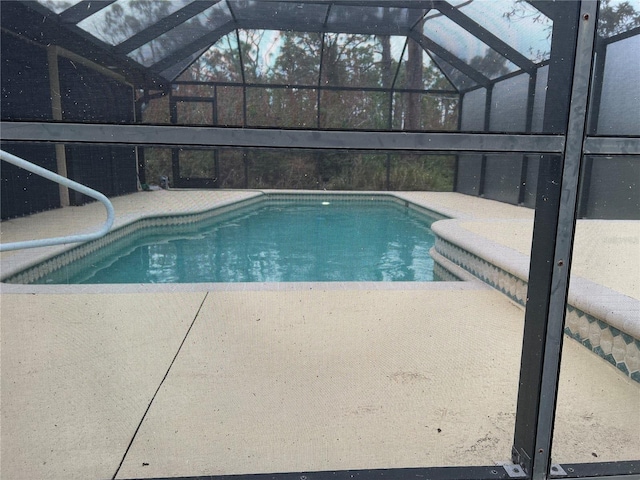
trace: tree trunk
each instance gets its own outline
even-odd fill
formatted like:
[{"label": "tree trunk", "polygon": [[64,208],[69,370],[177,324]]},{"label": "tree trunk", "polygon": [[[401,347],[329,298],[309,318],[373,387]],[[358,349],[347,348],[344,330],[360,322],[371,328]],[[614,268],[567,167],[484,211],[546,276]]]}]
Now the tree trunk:
[{"label": "tree trunk", "polygon": [[393,80],[392,63],[391,53],[390,36],[386,35],[382,36],[377,36],[381,44],[382,50],[381,70],[382,72],[382,83],[385,88],[390,88]]},{"label": "tree trunk", "polygon": [[[407,76],[406,87],[410,89],[423,89],[423,49],[418,43],[411,39],[408,40],[408,58],[406,64],[406,74]],[[405,129],[412,130],[417,130],[421,128],[421,110],[420,106],[421,100],[421,94],[417,93],[409,93],[406,108],[405,125]],[[421,32],[421,27],[417,29]]]}]

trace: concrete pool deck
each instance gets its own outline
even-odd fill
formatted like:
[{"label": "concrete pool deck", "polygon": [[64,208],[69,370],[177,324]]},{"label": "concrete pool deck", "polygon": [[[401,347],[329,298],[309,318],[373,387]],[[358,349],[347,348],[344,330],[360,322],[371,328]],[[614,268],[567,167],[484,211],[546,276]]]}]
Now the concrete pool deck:
[{"label": "concrete pool deck", "polygon": [[[446,282],[423,285],[332,284],[153,287],[91,289],[1,285],[1,407],[0,478],[143,478],[215,474],[395,467],[491,464],[509,459],[513,432],[523,320],[523,308],[481,282]],[[556,463],[627,460],[640,458],[640,385],[569,338],[564,344],[554,455]],[[579,222],[573,271],[637,300],[639,232],[633,221],[599,225],[592,220],[583,241]],[[460,227],[525,255],[534,211],[458,194],[412,192],[397,195],[459,219]],[[139,214],[200,210],[260,193],[256,192],[205,192],[159,191],[114,198],[119,225]],[[2,222],[2,242],[90,230],[105,218],[98,203]],[[39,252],[4,252],[0,257],[3,270],[32,261]],[[593,236],[593,229],[605,231],[606,237]],[[620,257],[627,259],[608,269]],[[592,248],[602,255],[594,260]]]}]

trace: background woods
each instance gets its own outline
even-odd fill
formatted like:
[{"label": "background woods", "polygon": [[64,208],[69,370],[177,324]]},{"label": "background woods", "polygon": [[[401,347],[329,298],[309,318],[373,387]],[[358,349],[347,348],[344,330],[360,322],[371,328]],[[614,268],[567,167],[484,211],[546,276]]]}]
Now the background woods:
[{"label": "background woods", "polygon": [[[456,130],[458,97],[450,83],[416,42],[402,37],[328,33],[240,30],[227,34],[206,51],[183,72],[170,94],[162,94],[145,105],[143,120],[147,123],[168,123],[202,125],[301,128],[399,130]],[[308,153],[303,151],[229,150],[208,151],[147,149],[145,155],[148,180],[154,183],[160,175],[175,176],[171,155],[179,157],[180,178],[214,178],[217,186],[229,188],[288,188],[442,190],[453,189],[453,157],[428,155],[396,155],[343,152]]]}]

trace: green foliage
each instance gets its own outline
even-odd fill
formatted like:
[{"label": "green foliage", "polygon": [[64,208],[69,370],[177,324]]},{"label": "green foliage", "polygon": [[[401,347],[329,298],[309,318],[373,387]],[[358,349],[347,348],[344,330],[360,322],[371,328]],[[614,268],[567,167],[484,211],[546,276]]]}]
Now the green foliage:
[{"label": "green foliage", "polygon": [[245,174],[245,164],[246,156],[241,149],[225,149],[219,151],[219,169],[220,175],[218,181],[219,188],[248,188],[248,183]]},{"label": "green foliage", "polygon": [[[598,35],[605,37],[612,36],[640,26],[640,12],[633,6],[638,4],[637,0],[626,1],[608,0],[601,0],[598,17]],[[545,28],[549,37],[552,35],[552,22],[548,20],[545,16],[526,0],[516,0],[511,9],[503,14],[504,18],[513,21],[525,19],[532,23],[537,23],[546,24]],[[549,51],[543,52],[535,52],[539,61],[549,56]]]},{"label": "green foliage", "polygon": [[451,156],[431,155],[411,155],[401,156],[397,155],[392,157],[391,181],[391,189],[396,190],[411,191],[415,190],[438,191],[453,191],[453,179],[455,163],[455,157]]},{"label": "green foliage", "polygon": [[189,150],[182,149],[178,150],[180,166],[180,176],[184,178],[213,178],[215,174],[214,169],[215,152],[212,150]]},{"label": "green foliage", "polygon": [[475,56],[470,60],[469,65],[484,75],[490,78],[496,78],[509,73],[509,69],[507,66],[507,59],[494,50],[488,50],[485,56]]},{"label": "green foliage", "polygon": [[[389,166],[390,190],[411,190],[452,191],[455,159],[451,156],[415,154],[382,154],[342,151],[326,152],[288,151],[251,149],[241,152],[237,149],[220,152],[220,186],[224,188],[244,188],[267,189],[271,188],[284,189],[368,190],[375,191],[387,189],[387,162]],[[247,175],[246,184],[244,177],[245,160]]]},{"label": "green foliage", "polygon": [[146,182],[151,185],[154,184],[156,185],[160,183],[160,176],[166,176],[170,179],[170,184],[173,184],[172,171],[172,153],[170,149],[164,148],[158,148],[144,147],[145,166]]},{"label": "green foliage", "polygon": [[282,32],[283,39],[280,54],[276,58],[274,62],[273,79],[275,83],[313,85],[317,84],[320,66],[319,63],[322,40],[321,35],[316,33],[304,33]]},{"label": "green foliage", "polygon": [[[178,124],[294,128],[318,128],[383,130],[395,129],[454,130],[457,125],[457,97],[418,92],[429,88],[452,89],[446,77],[431,63],[425,63],[421,47],[411,44],[415,52],[402,60],[392,57],[390,37],[353,34],[326,34],[310,33],[243,30],[225,36],[206,52],[182,75],[181,80],[208,82],[234,82],[238,85],[218,85],[215,91],[205,85],[181,84],[174,89],[174,95],[193,98],[177,104]],[[278,151],[251,149],[220,149],[216,157],[212,150],[180,151],[180,177],[213,178],[218,157],[218,186],[225,188],[277,188],[383,190],[389,186],[394,189],[452,189],[452,163],[434,161],[432,157],[417,157],[413,160],[392,156],[387,172],[387,153]],[[146,157],[148,182],[156,182],[160,175],[171,176],[171,155],[150,149]],[[168,107],[164,98],[152,102],[145,112],[145,121],[168,120],[159,110]],[[418,91],[392,94],[388,91],[365,90],[367,88],[390,88],[392,83],[396,89],[411,88]],[[286,88],[263,87],[254,84],[267,84]],[[390,125],[390,114],[395,118]]]},{"label": "green foliage", "polygon": [[640,26],[640,12],[636,11],[631,2],[625,1],[612,5],[611,0],[601,0],[598,22],[598,33],[602,36],[611,36]]}]

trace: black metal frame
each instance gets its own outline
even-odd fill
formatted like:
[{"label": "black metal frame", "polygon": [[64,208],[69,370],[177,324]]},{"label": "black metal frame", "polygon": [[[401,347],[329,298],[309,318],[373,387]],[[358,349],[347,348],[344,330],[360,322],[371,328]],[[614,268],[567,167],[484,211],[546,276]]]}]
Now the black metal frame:
[{"label": "black metal frame", "polygon": [[577,40],[569,43],[568,47],[574,50],[570,58],[575,58],[570,101],[571,108],[566,128],[567,138],[563,157],[543,156],[541,160],[532,247],[520,377],[520,384],[528,387],[519,389],[512,459],[524,467],[535,479],[548,477],[550,469],[550,458],[560,366],[560,362],[575,222],[578,181],[582,157],[582,145],[585,131],[588,94],[598,5],[595,1],[583,5],[569,4],[563,16],[570,25],[578,24]]},{"label": "black metal frame", "polygon": [[[213,167],[214,173],[212,178],[188,177],[182,177],[180,169],[180,153],[183,149],[174,147],[172,150],[172,175],[173,179],[172,186],[178,188],[215,188],[218,186],[219,172],[219,154],[217,148],[214,152],[214,163]],[[191,102],[206,103],[210,104],[213,123],[217,124],[217,95],[215,94],[216,86],[214,86],[214,97],[201,97],[179,96],[173,94],[173,88],[169,92],[169,98],[170,120],[172,124],[180,124],[178,108],[178,103],[185,102]],[[139,150],[144,151],[144,149]]]},{"label": "black metal frame", "polygon": [[44,122],[1,122],[3,138],[12,141],[115,144],[157,146],[175,146],[285,148],[344,150],[397,150],[425,152],[483,152],[562,153],[565,146],[565,138],[561,135],[539,135],[517,134],[433,132],[402,132],[347,130],[321,130],[226,127],[90,124],[63,122],[50,123]]},{"label": "black metal frame", "polygon": [[[239,147],[376,150],[434,152],[512,152],[542,154],[538,185],[529,281],[529,298],[527,303],[512,459],[521,469],[522,478],[537,480],[560,477],[550,459],[561,356],[561,351],[577,206],[578,187],[585,154],[640,154],[640,138],[589,137],[587,116],[598,6],[597,0],[583,0],[579,2],[534,2],[540,9],[554,15],[552,63],[565,61],[550,70],[547,105],[544,122],[547,135],[534,135],[349,131],[126,125],[109,125],[38,122],[2,122],[3,141],[16,141],[210,147],[230,146]],[[501,466],[477,467],[445,467],[268,474],[210,477],[181,477],[195,479],[292,479],[313,480],[429,478],[445,480],[513,479],[513,472]],[[567,474],[564,478],[639,478],[640,461],[603,463],[561,465]],[[556,86],[571,84],[571,96],[563,96]],[[490,88],[487,93],[487,105],[490,101]]]},{"label": "black metal frame", "polygon": [[[226,82],[176,81],[173,85],[213,86],[215,94],[211,97],[197,96],[174,95],[172,88],[169,94],[170,98],[171,124],[183,124],[178,117],[175,107],[176,102],[211,103],[213,108],[213,126],[218,125],[217,114],[218,104],[217,87],[221,86],[242,87],[244,92],[243,99],[243,113],[244,123],[243,127],[247,127],[246,115],[247,107],[246,92],[248,88],[316,90],[316,127],[321,130],[321,100],[323,91],[364,91],[389,93],[389,107],[387,113],[387,127],[391,132],[393,123],[393,93],[415,93],[427,95],[429,94],[454,97],[459,101],[459,96],[457,91],[431,89],[427,90],[400,88],[395,88],[395,84],[400,68],[400,61],[390,88],[373,87],[325,86],[321,85],[322,73],[322,56],[324,49],[321,49],[320,72],[318,76],[318,84],[314,86],[289,84],[262,84]],[[214,177],[210,179],[200,178],[191,178],[187,179],[180,176],[179,153],[178,149],[173,149],[172,160],[172,167],[174,179],[174,186],[189,188],[215,188],[219,186],[219,149],[214,149]],[[388,153],[385,165],[385,190],[391,190],[391,160]],[[245,161],[245,188],[248,184],[247,165]],[[404,55],[407,43],[406,41],[401,57],[401,59]],[[323,34],[322,39],[323,45],[325,38]],[[456,169],[453,174],[458,174]]]},{"label": "black metal frame", "polygon": [[[607,52],[609,45],[627,38],[631,36],[640,34],[640,26],[627,31],[607,38],[600,37],[596,37],[595,58],[593,73],[593,84],[591,92],[591,106],[588,119],[588,135],[597,135],[598,131],[598,124],[605,68]],[[578,208],[578,216],[582,217],[586,216],[589,203],[589,188],[584,188],[581,192]],[[587,157],[581,178],[581,184],[586,185],[591,185],[592,176],[593,158]],[[603,152],[589,152],[589,147],[585,144],[585,153],[605,153]]]},{"label": "black metal frame", "polygon": [[144,480],[413,480],[435,479],[440,480],[506,480],[510,478],[505,470],[497,466],[491,467],[445,467],[357,470],[273,473],[206,476],[148,478]]},{"label": "black metal frame", "polygon": [[[528,477],[512,477],[502,466],[472,466],[470,467],[443,467],[355,470],[307,472],[299,472],[200,476],[176,477],[163,477],[149,478],[144,480],[412,480],[507,480],[516,478],[524,480]],[[556,467],[557,474],[552,472],[548,478],[552,479],[585,478],[592,480],[632,480],[632,476],[640,469],[640,461],[625,461],[623,462],[603,462],[587,464],[566,464],[562,466],[563,473]]]},{"label": "black metal frame", "polygon": [[[142,88],[164,88],[168,85],[162,74],[170,69],[175,77],[182,71],[174,69],[198,52],[214,43],[223,36],[237,29],[260,27],[239,20],[230,1],[225,0],[231,19],[211,32],[188,43],[150,66],[147,71],[127,56],[132,51],[195,16],[218,2],[210,0],[202,0],[186,6],[142,30],[119,44],[112,46],[93,37],[76,24],[112,4],[115,0],[103,0],[79,3],[57,15],[32,0],[20,0],[27,6],[18,17],[33,11],[37,12],[44,16],[52,28],[50,32],[63,46],[70,45],[71,49],[87,57],[104,58],[110,64],[119,63],[130,71],[140,72],[135,82]],[[410,7],[424,10],[422,19],[434,8],[472,34],[481,41],[524,71],[531,74],[536,67],[534,63],[502,40],[445,1],[413,0]],[[486,86],[492,81],[436,42],[414,29],[418,22],[395,34],[406,35],[419,43],[429,54],[433,53],[480,85]],[[388,7],[407,6],[407,3],[392,1],[363,1],[345,0],[338,2],[315,0],[314,3],[328,6],[322,28],[313,30],[323,34],[330,31],[327,25],[330,10],[334,4],[365,7]],[[54,33],[59,26],[78,37],[71,40]],[[356,26],[348,33],[370,33],[372,26]],[[296,30],[296,25],[291,22],[273,26],[285,30]],[[34,19],[27,23],[38,25],[38,21]],[[94,53],[96,49],[102,50],[101,56]],[[192,62],[188,61],[184,68]]]}]

